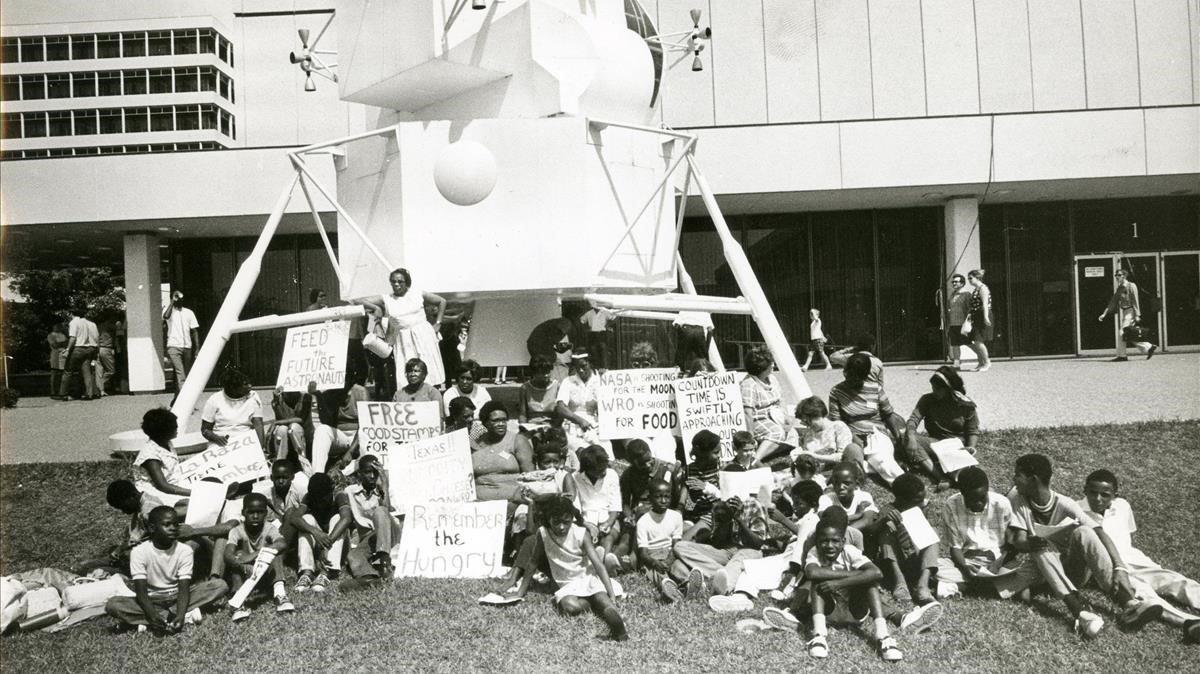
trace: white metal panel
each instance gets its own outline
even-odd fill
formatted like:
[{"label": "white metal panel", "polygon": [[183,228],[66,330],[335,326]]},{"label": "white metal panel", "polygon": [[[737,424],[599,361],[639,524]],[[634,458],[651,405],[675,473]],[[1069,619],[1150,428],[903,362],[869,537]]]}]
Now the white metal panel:
[{"label": "white metal panel", "polygon": [[873,108],[870,69],[870,46],[866,0],[817,0],[819,70],[821,99],[821,119],[826,120],[864,119],[873,117]]},{"label": "white metal panel", "polygon": [[841,138],[843,189],[904,185],[975,183],[986,181],[989,155],[987,117],[961,117],[936,119],[913,119],[841,124]]},{"label": "white metal panel", "polygon": [[1192,39],[1189,35],[1189,10],[1187,4],[1178,0],[1136,0],[1138,61],[1141,86],[1141,103],[1145,106],[1187,104],[1193,100],[1192,81],[1191,45]]},{"label": "white metal panel", "polygon": [[1193,107],[1145,109],[1146,162],[1148,175],[1157,175],[1177,173],[1200,173],[1200,108]]},{"label": "white metal panel", "polygon": [[1028,4],[1030,31],[1031,64],[1033,84],[1033,106],[1036,111],[1086,108],[1084,76],[1083,39],[1079,0],[1038,0]]},{"label": "white metal panel", "polygon": [[1033,110],[1030,64],[1029,26],[1025,3],[1008,0],[976,0],[975,5],[978,42],[979,82],[981,112],[1012,112]]},{"label": "white metal panel", "polygon": [[768,121],[773,123],[805,121],[820,120],[820,98],[818,72],[817,29],[814,0],[763,0],[767,86]]},{"label": "white metal panel", "polygon": [[698,163],[715,190],[727,194],[804,190],[837,189],[841,187],[837,124],[812,124],[808,125],[777,125],[759,128],[747,127],[732,127],[701,131],[696,154]]},{"label": "white metal panel", "polygon": [[[710,126],[715,123],[712,57],[721,48],[715,39],[702,55],[706,68],[700,72],[691,72],[692,53],[668,52],[664,54],[664,73],[662,83],[662,110],[665,123],[676,128]],[[692,29],[693,24],[688,11],[694,7],[704,10],[703,26],[710,20],[709,2],[702,0],[658,0],[658,28],[661,35]]]},{"label": "white metal panel", "polygon": [[1200,103],[1200,0],[1188,0],[1189,23],[1190,27],[1189,32],[1191,39],[1191,63],[1193,94],[1193,102]]},{"label": "white metal panel", "polygon": [[1145,175],[1145,152],[1142,110],[1119,110],[999,116],[995,118],[995,181],[1022,180],[1049,180],[1053,179]]},{"label": "white metal panel", "polygon": [[920,116],[926,114],[924,56],[921,35],[921,13],[920,0],[893,0],[883,3],[877,2],[869,5],[872,72],[875,118]]},{"label": "white metal panel", "polygon": [[715,119],[716,124],[755,124],[767,122],[766,74],[765,65],[763,10],[759,0],[742,0],[736,3],[726,2],[711,3],[713,36],[720,35],[720,40],[715,40],[710,60],[714,77]]},{"label": "white metal panel", "polygon": [[1133,0],[1081,0],[1084,41],[1085,69],[1088,107],[1093,109],[1111,107],[1131,107],[1140,105],[1134,6]]},{"label": "white metal panel", "polygon": [[972,0],[922,0],[923,30],[925,49],[926,91],[928,115],[974,114],[979,112],[978,68],[974,25],[974,10]]}]

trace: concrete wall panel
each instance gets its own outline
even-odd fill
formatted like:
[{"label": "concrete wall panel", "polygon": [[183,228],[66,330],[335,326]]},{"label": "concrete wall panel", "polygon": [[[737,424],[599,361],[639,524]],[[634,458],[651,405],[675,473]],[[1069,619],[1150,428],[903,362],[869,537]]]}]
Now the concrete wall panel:
[{"label": "concrete wall panel", "polygon": [[1025,4],[1008,0],[976,0],[975,6],[978,43],[980,105],[982,112],[1003,112],[1026,111],[1033,109],[1030,61],[1029,24]]},{"label": "concrete wall panel", "polygon": [[873,89],[875,117],[912,117],[926,114],[925,93],[925,77],[920,0],[895,0],[885,3],[876,2],[869,6]]},{"label": "concrete wall panel", "polygon": [[1033,109],[1040,111],[1067,109],[1082,109],[1086,107],[1082,25],[1079,0],[1039,0],[1028,4],[1032,79],[1033,83]]},{"label": "concrete wall panel", "polygon": [[1097,108],[1138,106],[1140,102],[1137,43],[1133,0],[1081,0],[1088,108]]},{"label": "concrete wall panel", "polygon": [[719,35],[721,40],[715,40],[711,57],[716,105],[715,120],[717,124],[757,124],[767,122],[766,70],[764,44],[763,8],[759,0],[744,0],[738,3],[720,2],[711,3],[712,11],[711,23],[715,35]]},{"label": "concrete wall panel", "polygon": [[768,121],[773,123],[820,120],[820,101],[815,4],[813,0],[763,0],[763,20],[766,37],[765,41]]},{"label": "concrete wall panel", "polygon": [[866,0],[816,0],[822,119],[864,119],[873,117],[870,46]]},{"label": "concrete wall panel", "polygon": [[1200,107],[1145,109],[1146,162],[1148,175],[1157,175],[1177,173],[1200,173]]},{"label": "concrete wall panel", "polygon": [[1144,175],[1146,163],[1142,116],[1141,110],[1100,111],[1002,116],[995,118],[995,181],[1057,179],[1066,177],[1079,178],[1113,176]]},{"label": "concrete wall panel", "polygon": [[973,3],[969,0],[922,0],[922,8],[925,51],[926,87],[928,115],[974,114],[979,112],[979,77],[974,29],[975,21]]},{"label": "concrete wall panel", "polygon": [[1189,9],[1187,3],[1176,0],[1137,0],[1135,4],[1137,15],[1137,41],[1142,105],[1148,106],[1189,104],[1193,99],[1192,82],[1191,41],[1189,37]]}]

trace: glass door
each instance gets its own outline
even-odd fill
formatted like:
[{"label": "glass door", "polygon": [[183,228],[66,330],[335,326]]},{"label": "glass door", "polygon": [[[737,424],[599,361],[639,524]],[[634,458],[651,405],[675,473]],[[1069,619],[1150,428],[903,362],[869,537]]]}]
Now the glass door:
[{"label": "glass door", "polygon": [[1200,252],[1199,251],[1162,253],[1162,303],[1164,318],[1163,347],[1171,347],[1200,345]]},{"label": "glass door", "polygon": [[1162,285],[1159,273],[1159,253],[1147,253],[1145,254],[1129,254],[1119,256],[1119,265],[1128,275],[1128,280],[1138,287],[1140,316],[1141,324],[1148,333],[1146,339],[1155,344],[1161,344],[1162,330],[1162,310],[1161,291]]},{"label": "glass door", "polygon": [[1113,255],[1085,255],[1075,257],[1076,295],[1076,320],[1078,353],[1082,355],[1100,355],[1115,352],[1117,330],[1115,317],[1100,323],[1097,318],[1105,309],[1112,296],[1115,283],[1114,278],[1115,260]]}]

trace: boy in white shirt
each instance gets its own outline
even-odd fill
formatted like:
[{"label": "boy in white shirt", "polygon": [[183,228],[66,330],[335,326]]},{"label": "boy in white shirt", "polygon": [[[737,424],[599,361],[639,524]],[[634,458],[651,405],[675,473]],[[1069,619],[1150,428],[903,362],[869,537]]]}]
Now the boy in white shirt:
[{"label": "boy in white shirt", "polygon": [[1110,470],[1101,469],[1090,473],[1085,482],[1085,498],[1077,501],[1086,516],[1101,527],[1118,549],[1138,598],[1164,607],[1160,619],[1166,624],[1183,628],[1187,643],[1200,643],[1200,617],[1182,611],[1162,600],[1163,595],[1193,611],[1200,611],[1200,583],[1172,570],[1164,569],[1132,544],[1132,535],[1137,529],[1131,507],[1126,500],[1118,496],[1118,479]]},{"label": "boy in white shirt", "polygon": [[649,486],[650,511],[642,515],[636,522],[637,555],[643,569],[655,587],[659,589],[663,598],[669,603],[681,601],[684,597],[677,583],[668,576],[673,559],[673,545],[683,537],[683,520],[680,512],[669,508],[672,496],[672,487],[667,481],[656,481]]},{"label": "boy in white shirt", "polygon": [[880,512],[870,493],[859,488],[862,470],[856,465],[848,462],[842,462],[835,465],[831,473],[829,489],[821,498],[817,508],[818,514],[823,513],[830,505],[838,505],[845,509],[851,527],[861,530],[870,527]]},{"label": "boy in white shirt", "polygon": [[180,632],[185,624],[198,624],[202,619],[201,609],[212,605],[225,596],[229,587],[224,580],[212,579],[192,583],[193,551],[189,546],[178,542],[180,521],[173,507],[160,505],[150,512],[148,525],[150,538],[133,549],[130,556],[130,569],[136,597],[113,597],[106,603],[106,612],[121,624],[147,626],[158,634],[172,634]]},{"label": "boy in white shirt", "polygon": [[[277,524],[266,521],[269,510],[267,497],[258,493],[252,493],[243,498],[242,511],[242,521],[229,532],[224,550],[227,572],[231,586],[240,587],[244,581],[252,576],[255,562],[263,546],[273,546],[282,539]],[[263,577],[273,588],[274,602],[278,613],[294,612],[295,608],[287,596],[284,583],[283,556],[277,556],[270,562],[270,567]],[[250,617],[252,610],[245,604],[235,610],[231,618],[232,622],[240,622]]]}]

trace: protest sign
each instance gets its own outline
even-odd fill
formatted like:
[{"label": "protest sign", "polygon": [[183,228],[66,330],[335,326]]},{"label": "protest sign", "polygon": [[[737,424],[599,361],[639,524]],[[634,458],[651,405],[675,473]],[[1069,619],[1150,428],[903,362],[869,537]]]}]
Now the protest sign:
[{"label": "protest sign", "polygon": [[318,390],[341,388],[345,385],[349,327],[348,320],[318,324],[298,326],[288,328],[276,386],[286,391],[306,391],[310,382],[316,382]]},{"label": "protest sign", "polygon": [[214,477],[227,485],[233,482],[246,483],[270,477],[270,466],[265,457],[256,433],[252,431],[230,435],[224,447],[211,447],[197,455],[179,464],[170,478],[171,482],[189,488],[205,477]]},{"label": "protest sign", "polygon": [[764,467],[746,471],[720,471],[718,475],[719,485],[722,500],[726,500],[736,496],[743,499],[757,497],[765,485],[768,495],[775,482],[770,468]]},{"label": "protest sign", "polygon": [[435,437],[441,434],[441,404],[433,401],[413,402],[377,402],[361,401],[356,404],[358,409],[360,450],[362,454],[372,454],[378,456],[386,465],[387,455],[404,443]]},{"label": "protest sign", "polygon": [[677,377],[677,370],[670,368],[648,368],[625,370],[610,370],[600,375],[600,388],[598,396],[599,418],[599,437],[606,440],[639,438],[643,439],[679,433],[678,416],[673,382]]},{"label": "protest sign", "polygon": [[746,421],[739,384],[739,374],[732,372],[702,374],[696,377],[680,379],[675,382],[680,426],[686,449],[691,446],[692,438],[701,430],[708,429],[721,437],[721,456],[723,461],[733,460],[732,436],[735,432],[746,429]]},{"label": "protest sign", "polygon": [[401,444],[386,455],[384,464],[388,471],[389,490],[394,507],[401,508],[409,504],[427,502],[464,502],[475,500],[474,477],[467,429],[460,429],[448,434]]},{"label": "protest sign", "polygon": [[403,530],[399,544],[392,549],[392,558],[396,578],[411,577],[440,578],[489,578],[503,574],[502,554],[507,504],[504,500],[461,503],[412,503],[406,508]]},{"label": "protest sign", "polygon": [[227,486],[220,482],[210,481],[201,479],[192,486],[184,523],[193,527],[210,527],[216,524],[226,503]]}]

